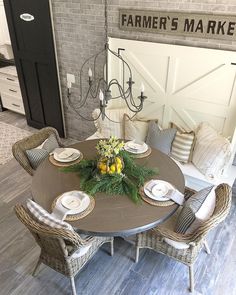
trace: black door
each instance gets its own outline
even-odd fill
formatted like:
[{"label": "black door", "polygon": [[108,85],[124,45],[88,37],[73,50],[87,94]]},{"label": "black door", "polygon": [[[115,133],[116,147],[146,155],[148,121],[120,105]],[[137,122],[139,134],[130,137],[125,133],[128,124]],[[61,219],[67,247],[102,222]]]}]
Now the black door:
[{"label": "black door", "polygon": [[61,136],[64,136],[64,127],[62,111],[61,97],[59,85],[58,72],[55,51],[53,31],[51,20],[50,0],[4,0],[5,8],[17,70],[25,108],[27,121],[29,125],[37,128],[41,128],[47,126],[51,126],[56,128]]}]

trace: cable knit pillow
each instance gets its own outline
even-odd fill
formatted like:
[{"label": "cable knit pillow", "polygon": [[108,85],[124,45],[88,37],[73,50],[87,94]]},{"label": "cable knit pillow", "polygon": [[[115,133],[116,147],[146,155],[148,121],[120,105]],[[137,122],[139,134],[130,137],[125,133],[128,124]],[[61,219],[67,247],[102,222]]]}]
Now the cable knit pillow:
[{"label": "cable knit pillow", "polygon": [[155,121],[150,121],[149,123],[147,139],[146,141],[149,146],[155,148],[168,155],[170,154],[172,143],[175,136],[177,130],[174,128],[165,129],[161,130],[158,125]]},{"label": "cable knit pillow", "polygon": [[126,108],[121,108],[123,109],[110,109],[106,110],[106,116],[103,121],[101,116],[99,117],[100,110],[99,109],[95,109],[92,114],[93,119],[97,119],[95,122],[95,126],[97,130],[104,138],[108,138],[113,135],[117,137],[118,138],[124,138],[124,119],[123,121],[124,113],[128,111],[127,110]]},{"label": "cable knit pillow", "polygon": [[207,123],[203,121],[199,127],[196,136],[196,141],[193,153],[193,157],[192,161],[195,166],[205,175],[210,178],[214,178],[221,177],[230,160],[232,151],[231,152],[231,147],[230,143],[227,139],[220,135]]},{"label": "cable knit pillow", "polygon": [[145,141],[147,136],[148,128],[148,122],[146,121],[142,121],[134,119],[132,120],[129,116],[128,114],[124,114],[124,138],[127,140],[133,140],[135,139],[141,141]]},{"label": "cable knit pillow", "polygon": [[50,153],[59,146],[58,142],[54,134],[51,134],[42,144],[35,148],[34,149],[26,150],[26,154],[31,166],[34,170],[36,170],[43,160],[47,158],[49,154]]}]

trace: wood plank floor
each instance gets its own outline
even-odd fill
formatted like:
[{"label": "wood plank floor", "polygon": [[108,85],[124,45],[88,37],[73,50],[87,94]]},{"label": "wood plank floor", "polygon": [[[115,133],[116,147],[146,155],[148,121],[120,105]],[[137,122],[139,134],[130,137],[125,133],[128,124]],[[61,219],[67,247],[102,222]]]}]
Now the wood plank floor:
[{"label": "wood plank floor", "polygon": [[[30,190],[31,178],[18,164],[14,159],[1,167],[0,172],[0,295],[67,295],[71,294],[69,280],[56,272],[46,267],[42,267],[36,279],[30,275],[39,254],[39,250],[30,234],[14,215],[13,207],[18,202],[22,202],[31,195]],[[76,277],[77,295],[181,295],[188,295],[188,272],[185,266],[151,250],[141,250],[139,264],[134,264],[133,259],[135,254],[133,246],[118,237],[115,241],[115,253],[113,257],[108,256],[109,249],[108,245],[104,245],[101,249]],[[196,295],[236,295],[236,282],[235,278],[236,264],[236,213],[236,198],[233,198],[232,209],[226,221],[210,233],[208,239],[212,254],[208,255],[202,250],[195,265]],[[24,128],[24,122],[16,121],[8,116],[3,117],[0,112],[0,121],[6,121],[6,117],[9,123]]]}]

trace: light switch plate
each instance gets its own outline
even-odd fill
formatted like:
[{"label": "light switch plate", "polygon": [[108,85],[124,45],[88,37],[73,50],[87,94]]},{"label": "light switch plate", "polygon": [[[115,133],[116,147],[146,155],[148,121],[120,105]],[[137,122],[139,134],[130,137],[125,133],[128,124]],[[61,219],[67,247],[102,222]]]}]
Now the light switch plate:
[{"label": "light switch plate", "polygon": [[75,83],[75,75],[67,73],[67,81],[70,85],[71,84]]}]

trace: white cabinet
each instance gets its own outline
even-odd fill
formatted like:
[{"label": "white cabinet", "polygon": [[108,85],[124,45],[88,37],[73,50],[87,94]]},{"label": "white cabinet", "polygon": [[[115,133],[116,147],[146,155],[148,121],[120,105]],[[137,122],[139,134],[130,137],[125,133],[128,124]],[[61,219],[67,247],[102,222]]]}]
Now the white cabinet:
[{"label": "white cabinet", "polygon": [[10,45],[11,43],[9,33],[6,17],[5,12],[4,5],[2,0],[0,0],[0,46],[3,45]]},{"label": "white cabinet", "polygon": [[0,89],[1,99],[3,107],[16,112],[23,114],[25,114],[25,112],[22,97],[18,79],[16,69],[13,65],[8,67],[0,68]]}]

